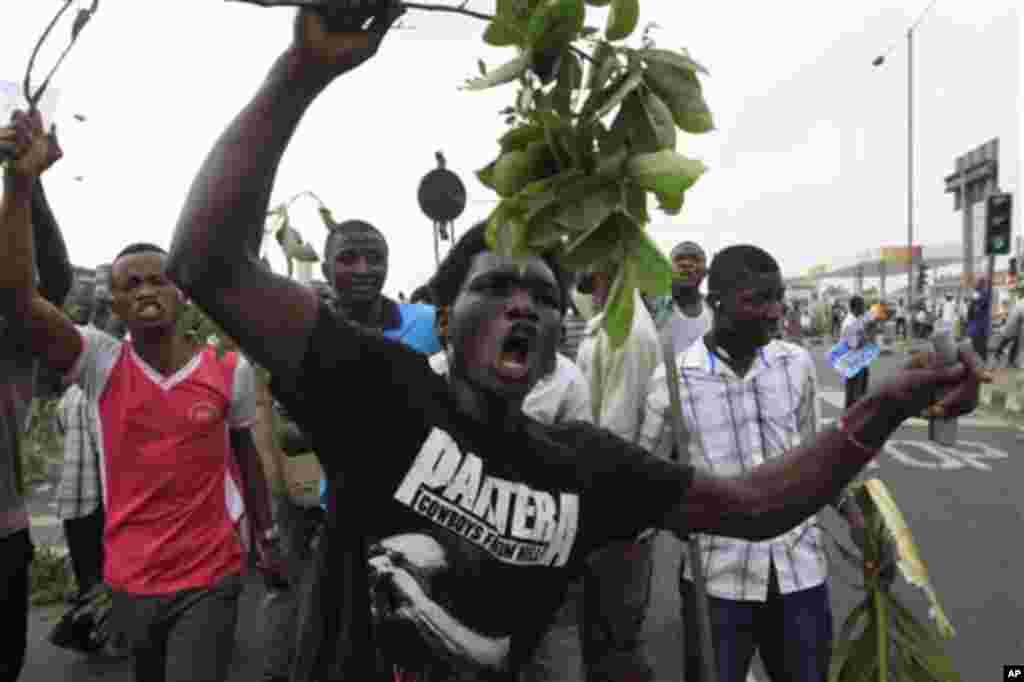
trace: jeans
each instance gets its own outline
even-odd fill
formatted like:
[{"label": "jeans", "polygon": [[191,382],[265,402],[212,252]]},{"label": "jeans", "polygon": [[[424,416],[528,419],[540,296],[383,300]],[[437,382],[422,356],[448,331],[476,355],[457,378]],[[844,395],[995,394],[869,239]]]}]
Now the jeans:
[{"label": "jeans", "polygon": [[[758,651],[771,682],[825,682],[831,655],[833,629],[827,584],[783,595],[779,592],[777,579],[773,568],[766,602],[740,601],[708,597],[713,643],[718,670],[719,682],[745,682],[754,653]],[[699,635],[695,603],[695,589],[692,582],[681,578],[680,592],[685,636],[684,679],[688,682],[702,682]]]},{"label": "jeans", "polygon": [[136,682],[223,682],[227,679],[234,650],[239,597],[242,589],[242,579],[236,573],[207,588],[190,589],[166,595],[139,595],[114,591],[112,612],[133,653],[133,665]]},{"label": "jeans", "polygon": [[16,682],[24,665],[27,642],[29,603],[29,571],[34,552],[28,529],[0,538],[0,629],[3,633],[4,642],[0,649],[0,682]]},{"label": "jeans", "polygon": [[576,629],[571,618],[560,618],[542,640],[533,658],[520,675],[520,682],[544,682],[558,678],[558,663],[568,658],[573,660],[576,652],[567,650],[577,644],[582,651],[574,658],[582,660],[583,674],[574,673],[572,679],[582,679],[588,682],[652,682],[655,674],[643,651],[642,631],[650,599],[653,558],[654,536],[639,541],[615,542],[596,552],[588,559],[581,585],[577,585],[571,598],[569,608],[575,607]]}]

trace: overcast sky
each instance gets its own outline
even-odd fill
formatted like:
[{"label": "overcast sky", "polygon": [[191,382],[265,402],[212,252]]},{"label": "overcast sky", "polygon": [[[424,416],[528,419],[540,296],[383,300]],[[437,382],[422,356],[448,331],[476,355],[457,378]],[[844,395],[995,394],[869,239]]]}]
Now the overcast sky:
[{"label": "overcast sky", "polygon": [[[656,21],[659,47],[685,47],[711,71],[704,88],[718,128],[713,134],[680,137],[679,151],[703,159],[711,169],[689,192],[683,214],[672,218],[654,211],[651,232],[666,249],[683,238],[698,239],[710,252],[734,242],[755,243],[774,253],[788,276],[866,248],[906,244],[907,74],[906,30],[929,3],[917,0],[896,7],[881,0],[759,3],[729,0],[697,4],[680,0],[643,0],[641,22]],[[289,38],[292,12],[217,0],[134,1],[106,0],[54,82],[59,91],[56,116],[66,156],[48,175],[47,190],[75,263],[91,267],[108,260],[129,241],[148,240],[167,245],[192,178],[218,135],[256,89]],[[431,225],[418,209],[415,189],[440,148],[469,189],[470,203],[456,227],[462,231],[491,210],[495,196],[472,175],[494,157],[503,124],[496,111],[512,102],[513,85],[480,94],[457,90],[466,77],[475,75],[478,56],[493,67],[514,56],[513,50],[487,48],[480,38],[483,23],[456,15],[410,11],[407,30],[392,33],[375,59],[334,83],[305,117],[282,163],[274,192],[274,203],[309,189],[324,199],[338,219],[361,218],[378,226],[390,240],[392,253],[387,292],[411,292],[434,268]],[[942,182],[958,155],[994,137],[1001,138],[1001,188],[1017,190],[1020,176],[1021,15],[1012,0],[938,0],[914,31],[915,160],[917,233],[925,244],[959,240],[961,227]],[[62,0],[11,0],[0,48],[0,79],[20,82],[33,42]],[[325,233],[310,201],[294,207],[296,226],[321,251]],[[69,30],[65,25],[39,62],[46,70]],[[470,0],[469,8],[491,12],[494,0]],[[589,23],[603,27],[603,11],[591,9]],[[891,49],[883,66],[873,68],[872,58]]]}]

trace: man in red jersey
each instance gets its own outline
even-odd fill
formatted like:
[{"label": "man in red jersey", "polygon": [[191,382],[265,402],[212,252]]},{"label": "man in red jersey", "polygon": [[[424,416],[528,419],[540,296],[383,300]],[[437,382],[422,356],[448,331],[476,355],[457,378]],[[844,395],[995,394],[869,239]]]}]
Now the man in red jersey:
[{"label": "man in red jersey", "polygon": [[[242,497],[255,495],[263,517],[267,508],[265,484],[248,428],[255,416],[254,373],[252,366],[234,352],[219,357],[212,347],[196,347],[176,329],[184,297],[164,273],[165,251],[152,244],[134,244],[121,251],[112,263],[112,310],[127,326],[132,341],[126,343],[95,328],[76,326],[60,309],[44,299],[35,289],[30,198],[25,190],[44,169],[50,139],[43,134],[37,114],[16,114],[12,127],[17,131],[19,164],[0,205],[0,229],[5,243],[0,289],[3,313],[37,356],[77,385],[98,405],[105,519],[104,577],[114,590],[114,617],[130,640],[138,682],[177,682],[226,679],[233,645],[247,521]],[[264,527],[268,519],[258,518],[251,525]]]}]

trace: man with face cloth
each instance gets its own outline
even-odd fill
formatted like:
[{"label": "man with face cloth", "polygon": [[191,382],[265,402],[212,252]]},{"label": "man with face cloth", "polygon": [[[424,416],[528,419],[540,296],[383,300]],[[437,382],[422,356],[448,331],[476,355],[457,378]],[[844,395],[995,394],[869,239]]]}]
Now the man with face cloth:
[{"label": "man with face cloth", "polygon": [[[275,63],[262,86],[215,144],[192,186],[175,233],[168,271],[198,304],[274,377],[273,391],[310,436],[332,487],[328,511],[329,547],[321,561],[331,577],[314,596],[323,616],[307,634],[315,655],[295,665],[293,680],[393,680],[395,671],[376,667],[376,638],[383,636],[371,618],[370,546],[401,534],[431,534],[474,557],[472,568],[446,606],[413,589],[395,595],[398,607],[437,658],[475,667],[477,679],[513,681],[565,595],[566,586],[592,551],[655,526],[681,534],[701,532],[759,540],[779,536],[834,499],[904,420],[928,407],[936,388],[948,389],[940,403],[950,417],[975,408],[982,373],[974,353],[964,352],[957,366],[938,368],[935,357],[919,357],[919,367],[898,374],[846,414],[841,425],[744,474],[725,478],[649,456],[641,448],[584,422],[545,426],[522,413],[522,400],[552,364],[566,302],[565,277],[553,258],[507,258],[487,248],[484,224],[465,232],[440,267],[430,286],[448,332],[449,373],[446,379],[432,370],[426,356],[367,331],[328,311],[310,288],[267,270],[254,258],[279,162],[305,111],[332,80],[371,58],[403,8],[384,3],[367,30],[332,34],[318,12],[298,11],[293,41]],[[338,448],[340,414],[353,444]]]}]

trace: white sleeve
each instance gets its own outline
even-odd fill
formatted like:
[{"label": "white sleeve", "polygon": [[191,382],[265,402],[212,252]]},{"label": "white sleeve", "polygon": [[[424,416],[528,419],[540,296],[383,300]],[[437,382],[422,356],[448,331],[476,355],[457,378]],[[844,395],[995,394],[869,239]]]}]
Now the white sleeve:
[{"label": "white sleeve", "polygon": [[258,410],[256,390],[256,376],[254,368],[243,356],[239,355],[238,363],[234,372],[232,397],[228,418],[229,429],[242,429],[250,427],[258,420]]},{"label": "white sleeve", "polygon": [[82,351],[66,378],[67,382],[79,385],[88,400],[98,400],[109,378],[110,373],[120,354],[123,342],[110,334],[91,326],[77,326],[83,342]]}]

